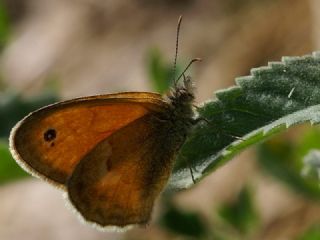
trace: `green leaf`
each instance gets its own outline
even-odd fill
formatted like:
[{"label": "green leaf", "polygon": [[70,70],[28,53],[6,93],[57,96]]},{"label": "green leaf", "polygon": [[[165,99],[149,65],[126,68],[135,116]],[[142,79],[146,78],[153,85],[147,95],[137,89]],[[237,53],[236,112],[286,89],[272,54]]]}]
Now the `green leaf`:
[{"label": "green leaf", "polygon": [[207,233],[207,229],[200,216],[200,215],[194,212],[181,210],[176,207],[171,204],[173,203],[169,203],[166,205],[167,209],[164,212],[160,221],[160,225],[168,230],[177,234],[185,235],[191,237],[195,237],[198,239],[205,236]]},{"label": "green leaf", "polygon": [[235,202],[223,204],[219,210],[219,215],[230,225],[242,234],[246,234],[251,232],[258,223],[258,215],[253,204],[251,194],[248,188],[243,188],[240,192]]},{"label": "green leaf", "polygon": [[30,175],[21,169],[14,160],[11,155],[8,148],[8,144],[3,140],[0,140],[0,184],[6,183],[10,181],[19,179]]},{"label": "green leaf", "polygon": [[[277,133],[281,132],[294,125],[305,122],[316,124],[320,121],[320,53],[315,53],[311,56],[295,57],[284,57],[281,62],[272,62],[266,67],[253,69],[250,76],[242,77],[236,79],[237,86],[216,92],[217,99],[203,103],[198,109],[199,117],[207,120],[199,123],[194,129],[180,151],[168,189],[184,188],[192,185],[188,165],[192,166],[195,179],[198,181],[229,160],[235,155],[244,149]],[[231,136],[241,136],[243,140],[239,140]]]}]

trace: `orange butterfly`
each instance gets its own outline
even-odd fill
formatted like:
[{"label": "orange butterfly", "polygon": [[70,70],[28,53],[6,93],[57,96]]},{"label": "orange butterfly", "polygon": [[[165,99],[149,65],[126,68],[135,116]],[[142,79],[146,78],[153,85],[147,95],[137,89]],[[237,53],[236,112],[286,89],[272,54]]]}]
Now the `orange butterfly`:
[{"label": "orange butterfly", "polygon": [[[184,78],[183,84],[174,88],[164,99],[159,94],[146,92],[132,92],[102,95],[80,98],[53,104],[40,109],[28,115],[13,128],[10,137],[10,150],[16,161],[30,173],[66,190],[71,203],[86,220],[102,226],[115,226],[122,227],[133,224],[144,224],[149,221],[155,199],[165,187],[173,167],[175,156],[184,142],[194,122],[192,106],[194,95],[190,78]],[[181,18],[179,18],[178,31],[180,26]],[[188,66],[193,62],[200,59],[194,59]]]}]

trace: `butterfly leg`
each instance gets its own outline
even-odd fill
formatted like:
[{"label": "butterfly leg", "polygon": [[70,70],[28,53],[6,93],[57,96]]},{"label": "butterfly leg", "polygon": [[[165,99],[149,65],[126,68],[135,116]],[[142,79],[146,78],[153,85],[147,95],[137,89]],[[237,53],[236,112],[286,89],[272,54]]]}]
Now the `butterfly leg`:
[{"label": "butterfly leg", "polygon": [[190,165],[189,168],[191,176],[193,183],[194,185],[196,183],[195,180],[193,173],[192,167]]},{"label": "butterfly leg", "polygon": [[206,122],[204,123],[209,124],[213,126],[214,126],[215,129],[223,135],[231,137],[235,139],[244,141],[244,139],[242,137],[229,133],[222,129],[217,126],[214,122],[210,121],[207,119],[203,117],[200,117],[196,119],[193,119],[192,123],[193,125],[197,125],[200,122]]},{"label": "butterfly leg", "polygon": [[193,184],[195,184],[196,183],[195,178],[193,173],[194,173],[193,169],[188,159],[189,158],[187,158],[183,156],[182,157],[182,158],[185,162],[187,165],[189,169]]}]

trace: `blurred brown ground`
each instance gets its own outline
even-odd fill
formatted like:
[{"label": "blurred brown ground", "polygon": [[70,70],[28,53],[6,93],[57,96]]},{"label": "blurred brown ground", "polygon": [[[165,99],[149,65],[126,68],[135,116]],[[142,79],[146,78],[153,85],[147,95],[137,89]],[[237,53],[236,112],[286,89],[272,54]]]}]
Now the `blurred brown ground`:
[{"label": "blurred brown ground", "polygon": [[[146,57],[151,47],[158,47],[169,61],[173,56],[176,24],[179,14],[184,16],[179,57],[185,62],[194,57],[201,57],[205,61],[192,67],[192,75],[197,87],[197,98],[198,102],[211,98],[215,90],[234,85],[234,77],[248,74],[251,67],[266,65],[268,61],[280,60],[282,55],[302,55],[310,53],[320,46],[319,13],[320,3],[316,1],[286,0],[255,1],[251,0],[206,0],[192,1],[174,0],[170,1],[160,0],[109,1],[83,0],[64,1],[60,0],[6,0],[14,21],[14,34],[12,40],[1,58],[1,69],[5,80],[11,87],[30,95],[40,91],[47,79],[54,77],[58,79],[63,98],[67,98],[125,90],[138,91],[150,90],[146,68]],[[241,188],[248,182],[255,187],[255,199],[261,215],[262,225],[261,230],[252,239],[292,239],[307,228],[316,220],[320,219],[320,206],[310,202],[289,191],[286,187],[261,173],[255,163],[253,150],[248,150],[189,190],[177,195],[177,200],[182,206],[192,209],[197,209],[209,218],[213,208],[223,202],[234,198]],[[135,229],[125,233],[102,233],[81,224],[65,206],[60,192],[37,180],[27,180],[0,187],[0,239],[12,240],[69,239],[178,239],[162,231],[153,222],[147,229]]]}]

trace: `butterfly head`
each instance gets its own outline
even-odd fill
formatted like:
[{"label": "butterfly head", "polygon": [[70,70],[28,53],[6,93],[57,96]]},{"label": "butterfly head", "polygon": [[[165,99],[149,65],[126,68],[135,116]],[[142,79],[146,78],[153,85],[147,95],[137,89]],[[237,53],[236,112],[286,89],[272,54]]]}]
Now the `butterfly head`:
[{"label": "butterfly head", "polygon": [[[192,80],[190,76],[185,76],[185,73],[194,62],[203,61],[199,58],[193,58],[179,76],[174,82],[174,87],[171,95],[180,102],[184,105],[191,105],[191,104],[194,100],[194,85]],[[183,83],[180,85],[178,85],[178,81],[183,78]]]},{"label": "butterfly head", "polygon": [[168,102],[171,107],[171,117],[175,119],[179,119],[183,121],[184,122],[190,122],[187,120],[192,119],[193,115],[193,111],[192,107],[194,99],[194,87],[192,79],[188,75],[188,77],[183,78],[183,82],[179,85],[175,85],[167,95],[166,98]]},{"label": "butterfly head", "polygon": [[189,92],[190,98],[191,96],[193,101],[194,97],[194,84],[190,76],[187,76],[187,77],[183,79],[183,85],[182,87],[188,94]]},{"label": "butterfly head", "polygon": [[170,103],[174,105],[177,103],[187,104],[188,105],[194,101],[194,85],[192,80],[191,77],[188,76],[184,78],[182,83],[180,84],[175,85],[167,95]]}]

